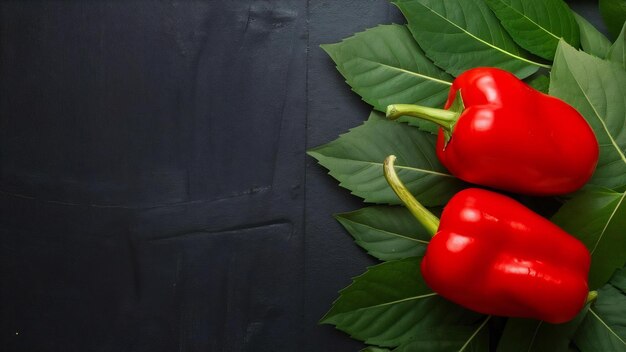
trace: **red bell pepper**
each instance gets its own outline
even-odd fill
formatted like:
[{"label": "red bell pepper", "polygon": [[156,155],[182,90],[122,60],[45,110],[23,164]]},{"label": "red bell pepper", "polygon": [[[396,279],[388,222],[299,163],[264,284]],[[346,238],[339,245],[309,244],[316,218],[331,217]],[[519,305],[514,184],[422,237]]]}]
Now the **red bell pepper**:
[{"label": "red bell pepper", "polygon": [[431,289],[447,299],[467,308],[485,314],[514,317],[533,318],[553,323],[562,323],[573,319],[589,299],[594,297],[595,293],[589,293],[587,280],[591,257],[584,244],[558,227],[511,198],[494,192],[475,188],[466,189],[455,195],[445,207],[440,220],[417,202],[398,178],[393,165],[395,157],[390,155],[385,162],[385,176],[390,185],[414,215],[434,236],[430,242],[421,263],[422,276]]},{"label": "red bell pepper", "polygon": [[598,160],[599,148],[594,133],[583,117],[572,107],[560,100],[535,90],[509,72],[495,68],[475,68],[462,73],[453,83],[444,110],[405,104],[389,105],[387,112],[388,118],[396,118],[405,115],[415,116],[440,124],[440,129],[436,149],[439,160],[453,174],[464,181],[518,193],[533,195],[556,195],[570,193],[580,188],[591,178]]}]

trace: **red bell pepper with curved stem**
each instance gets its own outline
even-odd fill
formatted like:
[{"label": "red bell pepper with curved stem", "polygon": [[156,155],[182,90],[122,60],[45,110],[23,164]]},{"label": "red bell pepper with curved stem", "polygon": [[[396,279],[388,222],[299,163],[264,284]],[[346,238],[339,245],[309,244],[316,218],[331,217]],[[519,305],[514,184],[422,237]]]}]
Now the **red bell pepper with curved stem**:
[{"label": "red bell pepper with curved stem", "polygon": [[586,301],[595,297],[596,292],[589,293],[587,280],[591,257],[584,244],[558,227],[511,198],[494,192],[476,188],[470,188],[457,193],[444,208],[440,221],[413,197],[399,179],[394,169],[395,155],[385,159],[384,172],[388,183],[411,212],[433,235],[421,263],[421,273],[428,286],[442,296],[462,306],[480,313],[503,316],[540,319],[552,323],[562,323],[573,319],[583,307]]},{"label": "red bell pepper with curved stem", "polygon": [[453,83],[444,110],[405,104],[389,105],[386,116],[393,119],[405,115],[416,116],[441,125],[436,148],[437,155],[441,163],[453,174],[464,181],[518,193],[533,195],[558,195],[572,192],[580,188],[591,178],[598,160],[599,153],[598,144],[592,129],[580,114],[572,107],[558,99],[535,90],[509,72],[495,68],[475,68],[462,73]]}]

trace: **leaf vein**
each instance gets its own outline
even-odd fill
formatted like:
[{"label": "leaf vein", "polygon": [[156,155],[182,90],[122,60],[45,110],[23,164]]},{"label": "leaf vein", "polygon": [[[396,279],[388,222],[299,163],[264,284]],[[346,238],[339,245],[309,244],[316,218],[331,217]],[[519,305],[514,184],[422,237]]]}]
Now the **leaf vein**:
[{"label": "leaf vein", "polygon": [[[351,220],[346,220],[351,222],[354,224],[358,224],[369,229],[377,231],[382,233],[387,234],[393,237],[397,237],[408,240],[418,242],[418,243],[429,244],[429,241],[426,241],[410,237],[397,233],[381,229],[368,225]],[[369,242],[373,242],[371,241],[366,241]],[[381,240],[384,241],[386,240]],[[378,242],[380,241],[375,241]]]},{"label": "leaf vein", "polygon": [[607,229],[613,218],[620,206],[626,195],[625,191],[620,198],[617,204],[606,223],[592,250],[590,252],[591,255],[593,255],[604,235]]},{"label": "leaf vein", "polygon": [[[510,4],[505,3],[501,1],[503,4],[511,9],[515,12],[519,14],[522,18],[526,19],[537,27],[545,32],[554,38],[558,41],[560,38],[553,34],[553,33],[546,29],[517,9],[515,8]],[[549,15],[548,18],[551,22],[551,19]],[[560,13],[560,10],[559,12],[556,13]]]},{"label": "leaf vein", "polygon": [[596,314],[594,310],[590,308],[589,310],[592,314],[603,326],[623,344],[626,345],[626,342],[610,327],[604,321],[601,317]]},{"label": "leaf vein", "polygon": [[595,115],[603,127],[611,143],[614,147],[626,165],[626,157],[622,151],[617,144],[614,138],[609,131],[607,126],[605,122],[600,115],[595,106],[592,102],[586,91],[583,89],[577,77],[573,76],[576,83],[579,89],[584,96]]},{"label": "leaf vein", "polygon": [[470,343],[474,338],[486,324],[489,320],[490,320],[491,316],[490,314],[482,323],[473,333],[465,343],[459,350],[458,352],[463,352],[465,349]]},{"label": "leaf vein", "polygon": [[534,332],[530,342],[529,347],[527,352],[531,352],[533,346],[536,338],[538,334],[540,328],[543,322],[544,321],[540,321],[537,326]]},{"label": "leaf vein", "polygon": [[[451,178],[455,178],[454,176],[441,172],[414,167],[405,166],[399,165],[394,166],[399,169],[404,169],[408,171],[414,171],[412,172],[422,173]],[[358,163],[362,163],[364,164],[359,172],[371,166],[378,166],[382,167],[382,162],[375,162],[358,160],[354,160],[329,156],[325,157],[333,159],[345,160],[349,162]]]},{"label": "leaf vein", "polygon": [[504,54],[516,59],[527,63],[533,65],[540,67],[547,68],[551,68],[551,66],[532,61],[507,51],[501,48],[478,37],[435,11],[427,6],[420,4],[434,14],[458,29],[462,32],[479,42],[486,46],[494,49]]},{"label": "leaf vein", "polygon": [[421,74],[401,68],[381,63],[377,63],[371,60],[365,59],[367,58],[361,58],[364,60],[378,64],[382,65],[381,66],[389,68],[393,70],[399,71],[403,73],[411,75],[422,78],[423,79],[432,81],[436,82],[450,86],[452,85],[452,83],[444,80],[439,79],[429,76]]}]

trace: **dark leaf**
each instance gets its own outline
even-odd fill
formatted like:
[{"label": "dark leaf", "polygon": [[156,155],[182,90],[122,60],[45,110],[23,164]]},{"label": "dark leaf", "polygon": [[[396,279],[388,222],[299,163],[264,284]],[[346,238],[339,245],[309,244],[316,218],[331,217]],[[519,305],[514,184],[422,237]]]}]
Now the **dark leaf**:
[{"label": "dark leaf", "polygon": [[318,160],[320,164],[329,169],[329,174],[339,180],[341,186],[350,190],[353,194],[363,198],[366,202],[396,204],[401,203],[384,179],[382,163],[388,155],[395,154],[398,158],[397,172],[399,176],[420,202],[427,206],[442,205],[464,186],[462,182],[450,175],[437,159],[435,152],[435,136],[418,130],[409,126],[388,120],[379,113],[373,112],[367,122],[345,134],[336,140],[325,145],[312,149],[308,153]]},{"label": "dark leaf", "polygon": [[[433,107],[442,107],[445,101],[451,84],[452,77],[435,65],[426,57],[413,38],[406,26],[393,24],[379,26],[357,34],[338,43],[322,45],[323,49],[329,54],[336,64],[338,69],[355,92],[378,111],[385,112],[387,105],[401,103],[416,104]],[[410,123],[430,131],[437,131],[437,127],[429,122],[410,119]]]},{"label": "dark leaf", "polygon": [[582,49],[586,52],[590,54],[601,58],[605,58],[611,44],[609,40],[590,23],[584,18],[574,12],[574,17],[578,23],[580,32],[580,41]]},{"label": "dark leaf", "polygon": [[491,317],[485,317],[480,324],[470,327],[445,327],[429,329],[424,329],[414,336],[412,340],[394,349],[393,352],[411,352],[415,351],[430,352],[439,352],[443,351],[458,352],[471,352],[469,351],[482,352],[487,351],[489,347],[489,331],[487,323]]},{"label": "dark leaf", "polygon": [[542,75],[535,78],[528,82],[529,85],[535,89],[543,93],[548,93],[550,81],[548,77],[549,76],[547,76]]},{"label": "dark leaf", "polygon": [[421,278],[419,266],[421,257],[388,262],[368,268],[366,273],[354,279],[352,284],[340,292],[340,296],[323,319],[322,323],[333,324],[339,329],[366,343],[384,347],[395,347],[407,342],[429,329],[443,329],[474,326],[481,321],[481,315],[464,309],[443,299],[429,289]]},{"label": "dark leaf", "polygon": [[552,324],[541,321],[529,319],[512,318],[508,319],[505,329],[498,345],[497,352],[568,352],[573,336],[587,313],[589,307],[585,307],[572,321],[562,324]]},{"label": "dark leaf", "polygon": [[391,350],[384,348],[373,346],[369,346],[361,350],[359,351],[361,352],[391,352]]},{"label": "dark leaf", "polygon": [[545,59],[553,60],[560,37],[573,46],[578,47],[580,42],[578,25],[572,12],[564,1],[560,0],[484,0],[500,20],[502,25],[516,42],[523,48]]},{"label": "dark leaf", "polygon": [[610,48],[607,55],[607,59],[616,63],[622,66],[622,68],[626,69],[626,22],[623,28],[616,40]]},{"label": "dark leaf", "polygon": [[577,50],[562,41],[559,46],[551,74],[550,89],[550,94],[560,98],[574,107],[583,115],[594,131],[600,147],[600,158],[594,174],[589,183],[621,191],[626,188],[626,157],[624,152],[626,148],[626,71],[618,65],[598,58]]},{"label": "dark leaf", "polygon": [[335,217],[348,231],[355,239],[356,243],[365,249],[368,253],[381,260],[394,260],[423,255],[430,238],[429,234],[408,210],[403,207],[378,206],[364,208],[353,212],[338,214]]},{"label": "dark leaf", "polygon": [[607,282],[615,271],[623,267],[626,262],[626,219],[626,204],[624,200],[626,193],[620,193],[609,190],[597,189],[590,189],[580,193],[566,203],[551,220],[568,233],[580,239],[588,248],[592,256],[591,269],[589,275],[589,281],[590,289],[595,289]]},{"label": "dark leaf", "polygon": [[[574,340],[578,348],[584,352],[609,351],[626,351],[626,294],[611,284],[607,284],[598,291],[598,298],[591,306],[576,335]],[[623,283],[626,279],[626,270],[623,269],[613,277],[612,283],[616,281]]]},{"label": "dark leaf", "polygon": [[626,20],[626,0],[599,0],[599,6],[600,12],[607,27],[609,31],[613,36],[613,37],[617,37],[622,27]]},{"label": "dark leaf", "polygon": [[479,66],[485,66],[498,67],[514,73],[520,78],[524,78],[534,73],[540,67],[548,67],[525,57],[528,55],[515,43],[501,25],[496,17],[482,0],[396,0],[392,2],[402,11],[408,22],[408,26],[413,36],[429,58],[452,75],[456,76],[468,69]]}]

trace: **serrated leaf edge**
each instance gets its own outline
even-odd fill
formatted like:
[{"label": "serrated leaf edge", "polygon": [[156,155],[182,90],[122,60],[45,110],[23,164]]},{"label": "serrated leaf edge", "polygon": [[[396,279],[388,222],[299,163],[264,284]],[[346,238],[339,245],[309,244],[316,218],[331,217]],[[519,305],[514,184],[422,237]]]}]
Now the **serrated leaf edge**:
[{"label": "serrated leaf edge", "polygon": [[[473,34],[447,18],[443,16],[431,8],[419,2],[418,3],[419,5],[425,8],[453,26],[460,30],[472,38],[486,46],[501,52],[506,55],[526,63],[539,67],[550,69],[552,65],[547,65],[536,62],[514,54],[496,46],[478,37]],[[391,2],[398,7],[396,0],[395,0]]]},{"label": "serrated leaf edge", "polygon": [[[377,64],[404,73],[427,80],[451,86],[452,82],[421,74],[420,73],[389,65],[378,62],[356,55],[354,55],[351,59],[346,61],[346,62],[351,60],[358,59]],[[348,42],[353,39],[362,34],[380,27],[392,26],[406,28],[406,25],[392,23],[390,24],[382,24],[374,27],[368,28],[363,31],[355,33],[349,37],[343,39],[339,42],[334,43],[320,44],[320,47],[336,62],[333,54],[328,49],[342,44]],[[342,71],[344,65],[337,64],[336,67],[346,79],[346,82],[350,81]],[[356,89],[352,88],[353,92]]]},{"label": "serrated leaf edge", "polygon": [[[509,4],[501,0],[496,0],[499,1],[504,5],[512,10],[518,14],[521,15],[522,18],[526,19],[537,27],[557,40],[561,39],[555,35],[551,32],[543,27],[527,16]],[[489,6],[489,2],[485,2],[488,4]]]}]

